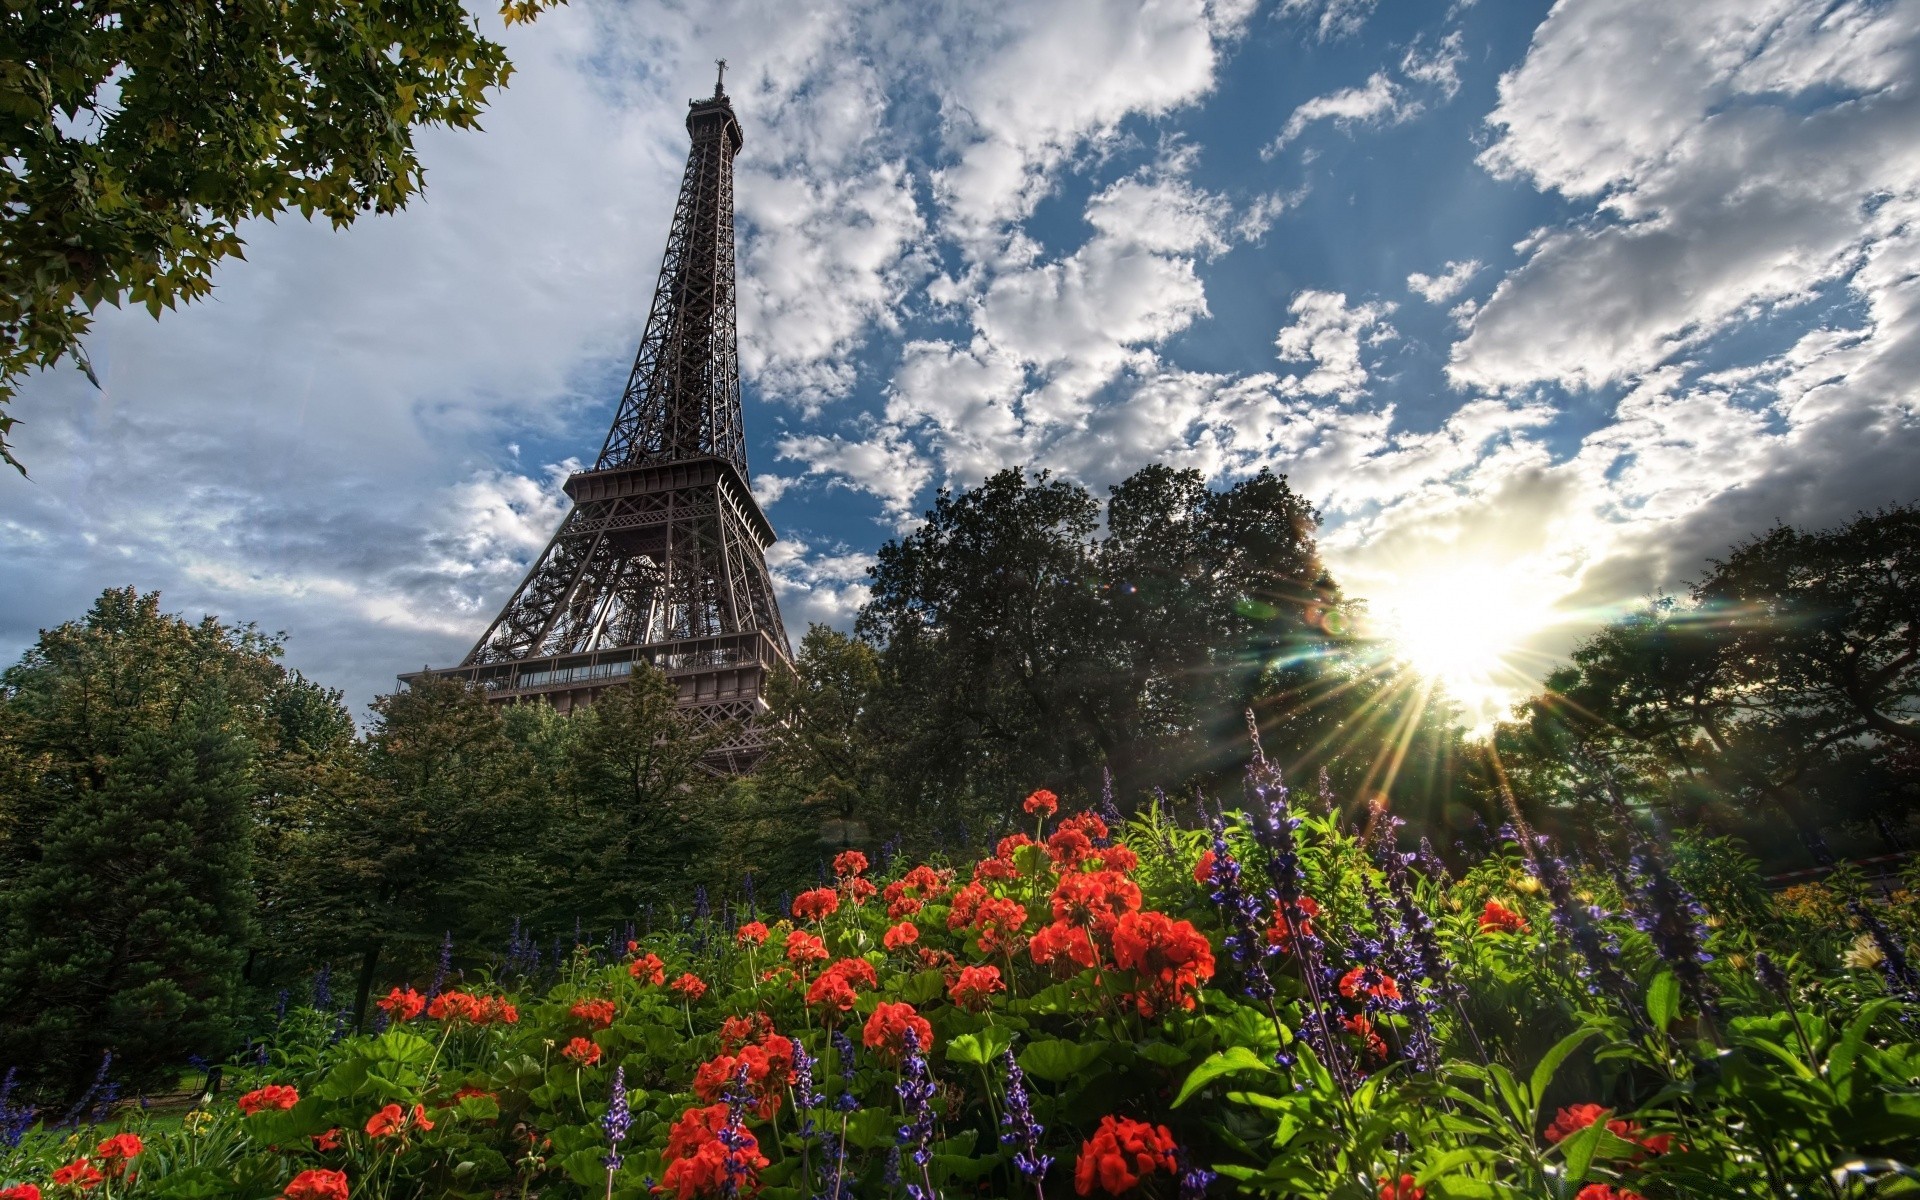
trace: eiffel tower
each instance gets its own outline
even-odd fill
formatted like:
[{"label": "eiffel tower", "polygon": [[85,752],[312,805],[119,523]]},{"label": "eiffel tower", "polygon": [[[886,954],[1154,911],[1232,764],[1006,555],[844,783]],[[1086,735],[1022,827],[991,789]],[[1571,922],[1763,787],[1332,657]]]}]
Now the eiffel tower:
[{"label": "eiffel tower", "polygon": [[713,97],[689,102],[691,147],[656,289],[633,369],[594,467],[570,476],[564,487],[574,506],[518,588],[459,667],[399,676],[407,684],[428,674],[467,680],[501,702],[546,701],[564,712],[585,704],[644,662],[661,669],[678,688],[680,707],[726,732],[709,764],[725,771],[748,771],[766,750],[764,688],[770,672],[787,668],[790,652],[763,554],[777,538],[748,487],[737,357],[732,162],[744,139],[724,89],[724,60]]}]

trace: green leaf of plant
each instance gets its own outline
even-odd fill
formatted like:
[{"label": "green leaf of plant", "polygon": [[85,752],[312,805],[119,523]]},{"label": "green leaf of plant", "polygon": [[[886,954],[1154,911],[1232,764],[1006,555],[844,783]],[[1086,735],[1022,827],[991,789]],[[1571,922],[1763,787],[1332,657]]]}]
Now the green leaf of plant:
[{"label": "green leaf of plant", "polygon": [[1550,1048],[1535,1067],[1529,1079],[1529,1088],[1531,1108],[1526,1117],[1529,1128],[1536,1123],[1541,1100],[1555,1075],[1568,1057],[1578,1048],[1596,1035],[1598,1031],[1590,1027],[1570,1034]]},{"label": "green leaf of plant", "polygon": [[1251,1070],[1270,1073],[1275,1069],[1269,1062],[1245,1047],[1235,1046],[1211,1055],[1190,1073],[1173,1103],[1173,1107],[1180,1107],[1197,1090],[1223,1075]]},{"label": "green leaf of plant", "polygon": [[947,1043],[946,1054],[949,1061],[979,1066],[983,1066],[999,1058],[1010,1045],[1012,1040],[1012,1032],[1001,1027],[991,1026],[977,1032],[957,1036]]},{"label": "green leaf of plant", "polygon": [[1104,1047],[1059,1039],[1033,1041],[1018,1054],[1017,1061],[1028,1074],[1051,1083],[1064,1083],[1091,1066],[1104,1052]]},{"label": "green leaf of plant", "polygon": [[1657,1030],[1665,1033],[1680,1011],[1680,989],[1675,975],[1669,970],[1663,970],[1649,983],[1645,997],[1645,1006],[1650,1019]]}]

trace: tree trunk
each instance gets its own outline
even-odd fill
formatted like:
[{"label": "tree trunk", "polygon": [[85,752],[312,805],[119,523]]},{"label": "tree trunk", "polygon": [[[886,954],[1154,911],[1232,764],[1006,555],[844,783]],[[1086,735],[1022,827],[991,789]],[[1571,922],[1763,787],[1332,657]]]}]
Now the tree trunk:
[{"label": "tree trunk", "polygon": [[357,1033],[364,1029],[370,1004],[370,996],[383,946],[382,939],[376,937],[369,939],[364,951],[356,988],[354,1028]]}]

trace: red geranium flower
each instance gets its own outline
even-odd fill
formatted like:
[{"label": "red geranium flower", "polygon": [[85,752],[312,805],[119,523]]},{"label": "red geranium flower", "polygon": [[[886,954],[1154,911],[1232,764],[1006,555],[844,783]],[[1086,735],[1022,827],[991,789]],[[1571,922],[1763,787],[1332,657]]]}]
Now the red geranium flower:
[{"label": "red geranium flower", "polygon": [[978,906],[992,895],[984,886],[976,882],[961,888],[952,898],[947,923],[949,931],[956,931],[972,924]]},{"label": "red geranium flower", "polygon": [[1363,1014],[1357,1014],[1343,1020],[1344,1025],[1364,1046],[1367,1056],[1373,1063],[1384,1063],[1389,1053],[1389,1048],[1367,1016]]},{"label": "red geranium flower", "polygon": [[1193,991],[1214,973],[1215,965],[1209,941],[1187,921],[1175,921],[1160,912],[1130,912],[1120,916],[1112,935],[1115,964],[1139,974],[1147,986],[1133,998],[1142,1016],[1151,1018],[1170,1005],[1190,1009],[1194,1006]]},{"label": "red geranium flower", "polygon": [[930,1052],[933,1045],[933,1033],[929,1022],[918,1014],[911,1004],[882,1001],[864,1027],[863,1043],[883,1056],[896,1061],[903,1057],[905,1050],[905,1033],[909,1028],[913,1030],[918,1050],[924,1054]]},{"label": "red geranium flower", "polygon": [[1058,797],[1048,789],[1038,789],[1031,793],[1023,802],[1023,810],[1029,814],[1045,817],[1055,814],[1058,807]]},{"label": "red geranium flower", "polygon": [[846,850],[835,856],[832,864],[834,872],[837,877],[857,876],[862,874],[870,867],[867,857],[860,850]]},{"label": "red geranium flower", "polygon": [[1640,1194],[1626,1189],[1619,1189],[1606,1184],[1597,1183],[1584,1186],[1576,1195],[1575,1200],[1645,1200]]},{"label": "red geranium flower", "polygon": [[1016,944],[1019,931],[1026,922],[1028,914],[1024,906],[1009,898],[992,897],[982,901],[974,913],[973,926],[978,934],[977,945],[982,954],[995,955],[1008,951]]},{"label": "red geranium flower", "polygon": [[516,1006],[501,997],[491,997],[486,1000],[482,1024],[496,1020],[508,1024],[517,1024],[519,1017]]},{"label": "red geranium flower", "polygon": [[104,1181],[105,1177],[87,1158],[83,1157],[75,1161],[55,1170],[51,1177],[54,1184],[62,1186],[71,1186],[83,1191],[90,1190]]},{"label": "red geranium flower", "polygon": [[1138,1186],[1143,1177],[1157,1172],[1176,1173],[1175,1142],[1166,1127],[1109,1115],[1103,1117],[1092,1138],[1083,1143],[1075,1168],[1075,1190],[1081,1196],[1092,1195],[1096,1188],[1110,1195],[1120,1196]]},{"label": "red geranium flower", "polygon": [[829,957],[829,953],[822,939],[802,930],[794,930],[788,934],[785,950],[787,959],[798,967],[810,962],[822,961]]},{"label": "red geranium flower", "polygon": [[833,888],[821,887],[802,892],[792,900],[792,915],[797,918],[818,922],[833,914],[838,909],[839,897]]},{"label": "red geranium flower", "polygon": [[1139,910],[1143,899],[1140,887],[1122,873],[1106,870],[1089,873],[1062,876],[1051,898],[1051,909],[1055,920],[1089,928],[1109,935],[1122,914]]},{"label": "red geranium flower", "polygon": [[862,906],[879,891],[878,887],[869,880],[861,877],[855,877],[845,882],[844,887],[848,898],[857,906]]},{"label": "red geranium flower", "polygon": [[1077,827],[1064,826],[1048,838],[1046,845],[1049,855],[1058,870],[1069,870],[1094,854],[1094,846],[1088,835]]},{"label": "red geranium flower", "polygon": [[1426,1193],[1424,1188],[1416,1186],[1416,1176],[1403,1173],[1395,1180],[1387,1176],[1379,1176],[1378,1200],[1425,1200]]},{"label": "red geranium flower", "polygon": [[377,1138],[386,1137],[403,1131],[410,1125],[423,1131],[434,1129],[434,1123],[428,1118],[422,1105],[415,1104],[410,1115],[405,1112],[398,1103],[390,1103],[373,1115],[366,1124],[365,1131],[369,1136]]},{"label": "red geranium flower", "polygon": [[376,1002],[378,1008],[388,1013],[391,1019],[397,1021],[405,1021],[417,1018],[426,1006],[426,999],[411,987],[404,989],[395,986],[385,998]]},{"label": "red geranium flower", "polygon": [[[1546,1140],[1555,1144],[1574,1133],[1610,1116],[1612,1110],[1593,1103],[1580,1103],[1559,1109],[1554,1119],[1545,1131]],[[1621,1119],[1606,1120],[1607,1129],[1622,1140],[1635,1141],[1640,1128],[1637,1124]]]},{"label": "red geranium flower", "polygon": [[680,1200],[719,1194],[731,1184],[740,1194],[750,1194],[757,1189],[754,1173],[770,1164],[768,1159],[759,1153],[757,1139],[743,1128],[730,1133],[731,1147],[719,1139],[729,1122],[728,1105],[721,1103],[687,1110],[670,1131],[663,1161],[665,1167],[658,1191],[673,1193]]},{"label": "red geranium flower", "polygon": [[655,954],[650,952],[644,956],[630,962],[628,969],[632,978],[657,986],[665,983],[665,963]]},{"label": "red geranium flower", "polygon": [[1402,997],[1395,980],[1372,966],[1355,966],[1342,976],[1338,984],[1339,994],[1350,1000],[1357,1000],[1364,994],[1379,998],[1398,1000]]},{"label": "red geranium flower", "polygon": [[0,1200],[42,1200],[42,1191],[36,1184],[26,1183],[0,1190]]},{"label": "red geranium flower", "polygon": [[1005,991],[1005,987],[998,968],[992,965],[964,967],[949,989],[949,995],[955,1004],[965,1009],[976,1011],[986,1008],[990,1004],[992,993]]},{"label": "red geranium flower", "polygon": [[1139,858],[1127,845],[1115,843],[1100,851],[1099,858],[1106,869],[1122,873],[1130,873],[1138,867]]},{"label": "red geranium flower", "polygon": [[756,1101],[756,1115],[762,1119],[770,1118],[781,1106],[785,1088],[792,1083],[792,1045],[791,1040],[776,1034],[767,1037],[763,1043],[740,1046],[737,1055],[722,1054],[697,1068],[692,1087],[695,1094],[705,1102],[719,1101],[744,1068],[748,1088]]},{"label": "red geranium flower", "polygon": [[[1267,933],[1268,943],[1284,951],[1290,952],[1293,947],[1293,931],[1289,923],[1284,906],[1277,906]],[[1301,935],[1311,937],[1313,933],[1312,918],[1320,914],[1320,908],[1312,896],[1300,895],[1295,903],[1301,915],[1300,930]]]},{"label": "red geranium flower", "polygon": [[130,1133],[121,1133],[112,1136],[99,1143],[94,1153],[106,1165],[106,1174],[112,1178],[119,1178],[125,1172],[128,1162],[143,1151],[143,1140],[137,1135]]},{"label": "red geranium flower", "polygon": [[1196,883],[1203,885],[1210,885],[1212,871],[1215,860],[1215,852],[1211,849],[1207,849],[1201,855],[1192,871],[1192,876]]},{"label": "red geranium flower", "polygon": [[347,1175],[342,1171],[322,1169],[309,1169],[295,1176],[288,1184],[283,1193],[284,1200],[348,1200],[349,1192]]},{"label": "red geranium flower", "polygon": [[982,859],[976,863],[973,878],[975,884],[1012,881],[1019,878],[1020,872],[1016,863],[1010,859],[996,858]]},{"label": "red geranium flower", "polygon": [[763,945],[769,937],[768,927],[762,922],[758,921],[753,921],[741,925],[736,933],[737,940],[743,944]]},{"label": "red geranium flower", "polygon": [[485,1004],[480,998],[463,992],[449,991],[434,998],[427,1010],[431,1019],[444,1021],[463,1020],[479,1023],[485,1015]]},{"label": "red geranium flower", "polygon": [[602,1047],[586,1038],[577,1036],[572,1038],[562,1052],[562,1056],[583,1067],[596,1065],[602,1057]]},{"label": "red geranium flower", "polygon": [[585,1021],[594,1028],[606,1028],[611,1025],[616,1014],[616,1005],[611,999],[601,998],[590,998],[575,1002],[570,1009],[570,1015]]},{"label": "red geranium flower", "polygon": [[888,951],[898,951],[916,942],[919,936],[917,926],[910,922],[904,921],[889,928],[883,936],[883,944]]},{"label": "red geranium flower", "polygon": [[316,1150],[323,1152],[332,1152],[340,1149],[342,1130],[336,1127],[315,1135],[311,1135],[309,1140],[314,1144]]},{"label": "red geranium flower", "polygon": [[1014,858],[1015,852],[1024,847],[1038,844],[1032,837],[1025,833],[1016,833],[1003,837],[996,845],[995,858],[1011,862]]},{"label": "red geranium flower", "polygon": [[250,1116],[267,1109],[285,1110],[293,1107],[300,1100],[297,1091],[292,1085],[270,1084],[239,1097],[236,1103],[242,1112]]},{"label": "red geranium flower", "polygon": [[728,1017],[723,1020],[720,1032],[720,1050],[722,1054],[731,1054],[740,1045],[765,1039],[774,1034],[774,1026],[770,1017],[764,1012],[756,1012],[748,1016]]},{"label": "red geranium flower", "polygon": [[1029,939],[1029,952],[1035,963],[1044,966],[1050,966],[1056,976],[1065,977],[1077,974],[1080,969],[1094,967],[1096,960],[1096,952],[1088,930],[1061,922],[1055,922],[1042,928]]},{"label": "red geranium flower", "polygon": [[1506,907],[1496,900],[1489,899],[1479,919],[1479,927],[1482,932],[1522,933],[1529,929],[1528,923],[1522,915]]},{"label": "red geranium flower", "polygon": [[708,990],[708,985],[697,976],[691,973],[683,973],[669,985],[670,989],[679,993],[689,1004],[698,1002]]}]

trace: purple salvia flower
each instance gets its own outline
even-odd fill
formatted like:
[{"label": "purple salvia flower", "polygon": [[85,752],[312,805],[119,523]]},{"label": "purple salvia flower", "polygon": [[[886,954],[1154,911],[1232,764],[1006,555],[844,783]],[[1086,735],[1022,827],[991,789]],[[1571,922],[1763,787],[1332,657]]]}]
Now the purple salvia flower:
[{"label": "purple salvia flower", "polygon": [[1022,1071],[1010,1047],[1004,1054],[1006,1074],[1005,1109],[1001,1122],[1004,1131],[1000,1137],[1001,1144],[1015,1148],[1014,1161],[1017,1169],[1034,1183],[1037,1194],[1043,1198],[1040,1181],[1054,1160],[1040,1152],[1039,1144],[1045,1130],[1033,1117],[1030,1098]]},{"label": "purple salvia flower", "polygon": [[1716,991],[1702,966],[1713,959],[1704,944],[1705,936],[1701,922],[1705,911],[1672,876],[1665,864],[1649,843],[1640,842],[1633,860],[1645,883],[1633,898],[1635,927],[1648,934],[1663,962],[1673,971],[1683,993],[1698,1011],[1712,1018],[1718,1011]]},{"label": "purple salvia flower", "polygon": [[430,1000],[439,995],[444,985],[450,970],[452,953],[452,939],[450,930],[445,933],[435,973],[426,997]]},{"label": "purple salvia flower", "polygon": [[12,1098],[17,1078],[17,1068],[10,1067],[0,1079],[0,1146],[9,1149],[17,1148],[27,1132],[34,1123],[38,1110],[31,1105],[15,1105]]},{"label": "purple salvia flower", "polygon": [[[601,1121],[610,1146],[609,1152],[603,1160],[610,1175],[619,1171],[623,1161],[620,1152],[621,1144],[630,1131],[632,1121],[628,1095],[624,1080],[624,1065],[617,1066],[611,1086],[609,1106]],[[612,1184],[610,1178],[609,1185],[610,1192]]]},{"label": "purple salvia flower", "polygon": [[290,994],[286,988],[280,988],[276,996],[275,1023],[277,1027],[284,1022]]},{"label": "purple salvia flower", "polygon": [[836,1109],[844,1113],[859,1109],[859,1102],[854,1093],[855,1065],[855,1048],[849,1037],[843,1032],[836,1029],[831,1033],[831,1042],[839,1058],[843,1086],[841,1094],[836,1098]]},{"label": "purple salvia flower", "polygon": [[323,963],[312,980],[312,1008],[324,1012],[331,1007],[332,1000],[330,986],[330,963]]},{"label": "purple salvia flower", "polygon": [[1274,995],[1274,986],[1266,968],[1265,959],[1269,949],[1262,924],[1260,903],[1243,887],[1241,867],[1228,846],[1223,816],[1216,814],[1211,817],[1213,861],[1208,875],[1212,898],[1221,911],[1228,930],[1224,945],[1243,973],[1246,993],[1255,1000],[1266,1001]]},{"label": "purple salvia flower", "polygon": [[[1103,765],[1103,782],[1098,814],[1108,826],[1111,832],[1117,833],[1124,819],[1116,804],[1112,774],[1109,768]],[[1109,839],[1100,839],[1097,844],[1105,845]]]},{"label": "purple salvia flower", "polygon": [[1192,1164],[1184,1147],[1177,1147],[1175,1154],[1178,1171],[1178,1200],[1203,1200],[1209,1188],[1218,1177],[1217,1173]]},{"label": "purple salvia flower", "polygon": [[1532,869],[1550,897],[1553,924],[1577,952],[1576,967],[1593,995],[1606,991],[1627,1003],[1630,1011],[1635,1011],[1633,989],[1617,967],[1620,951],[1614,937],[1600,925],[1602,910],[1581,902],[1574,894],[1571,877],[1565,863],[1551,853],[1551,841],[1542,834],[1520,843]]},{"label": "purple salvia flower", "polygon": [[911,1200],[937,1200],[928,1169],[931,1155],[929,1147],[934,1127],[934,1115],[931,1102],[936,1090],[928,1069],[925,1057],[921,1054],[916,1033],[910,1027],[904,1031],[904,1052],[896,1091],[908,1122],[897,1130],[897,1146],[907,1152],[920,1173],[921,1185],[907,1184],[906,1189]]},{"label": "purple salvia flower", "polygon": [[730,1200],[740,1194],[741,1181],[748,1173],[744,1152],[750,1134],[746,1133],[744,1114],[750,1093],[747,1066],[741,1065],[723,1096],[728,1108],[727,1122],[715,1137],[726,1150],[725,1178],[722,1184],[721,1194]]}]

